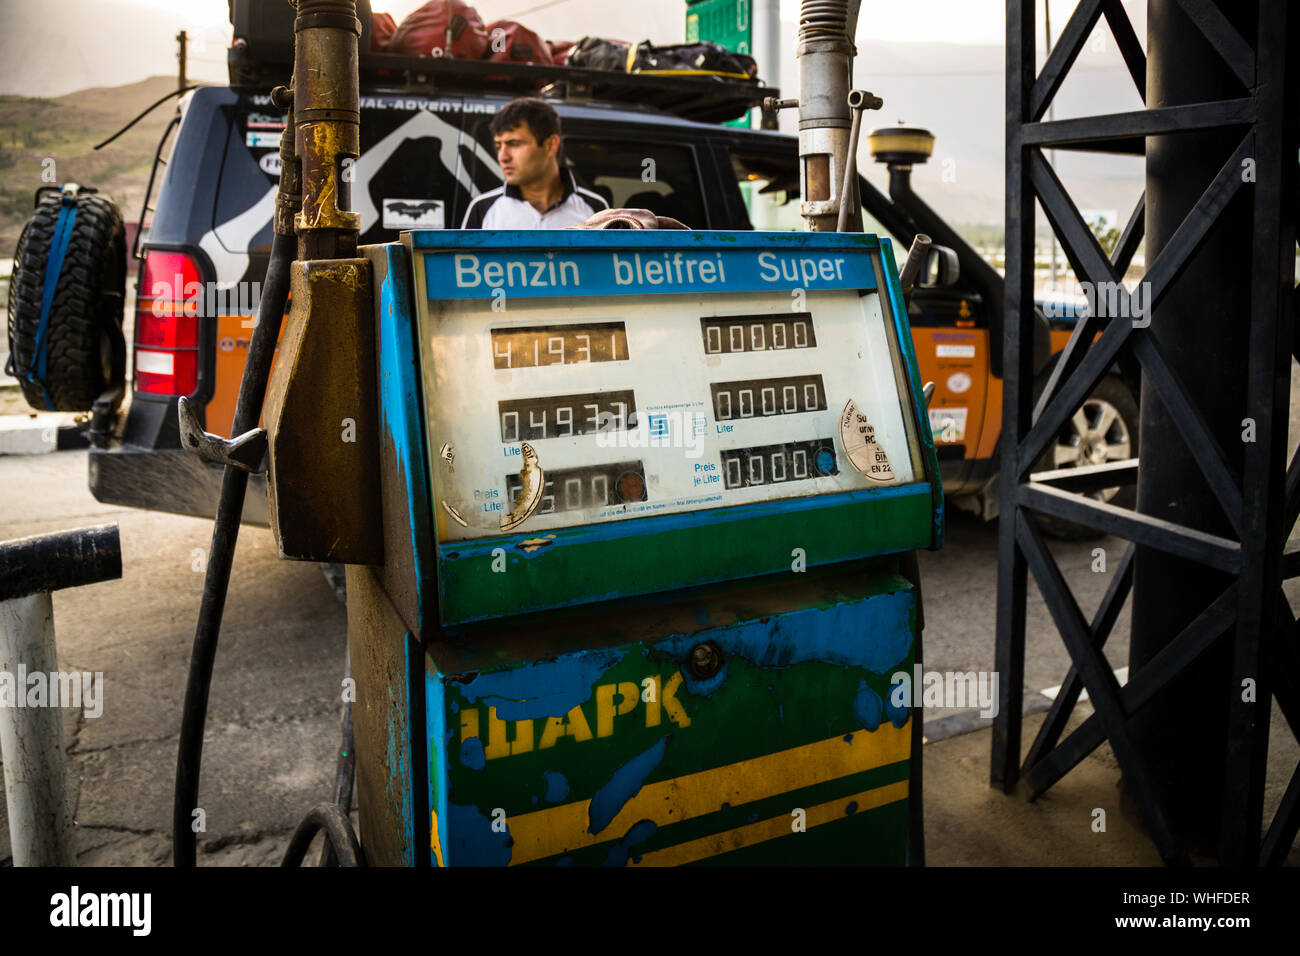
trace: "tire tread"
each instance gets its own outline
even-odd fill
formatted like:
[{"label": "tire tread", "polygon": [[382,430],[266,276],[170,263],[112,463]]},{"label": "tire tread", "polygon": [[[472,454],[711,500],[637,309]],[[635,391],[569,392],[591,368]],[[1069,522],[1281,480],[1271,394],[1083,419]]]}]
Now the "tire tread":
[{"label": "tire tread", "polygon": [[[125,226],[120,212],[112,201],[93,193],[81,193],[76,199],[78,210],[51,304],[47,336],[47,389],[56,411],[85,411],[123,370],[109,367],[104,360],[103,343],[112,323],[121,330],[125,288]],[[7,322],[11,353],[25,399],[33,408],[46,409],[40,384],[26,380],[27,371],[33,369],[45,274],[61,205],[59,195],[45,195],[20,236],[14,259]]]}]

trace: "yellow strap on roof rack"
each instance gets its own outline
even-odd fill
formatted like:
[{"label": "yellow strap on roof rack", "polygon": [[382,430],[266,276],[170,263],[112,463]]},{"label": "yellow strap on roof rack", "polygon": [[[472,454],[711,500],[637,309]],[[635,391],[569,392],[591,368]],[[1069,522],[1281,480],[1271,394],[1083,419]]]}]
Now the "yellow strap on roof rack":
[{"label": "yellow strap on roof rack", "polygon": [[705,70],[652,70],[642,69],[629,71],[636,74],[651,75],[680,76],[715,76],[745,80],[754,79],[747,74]]}]

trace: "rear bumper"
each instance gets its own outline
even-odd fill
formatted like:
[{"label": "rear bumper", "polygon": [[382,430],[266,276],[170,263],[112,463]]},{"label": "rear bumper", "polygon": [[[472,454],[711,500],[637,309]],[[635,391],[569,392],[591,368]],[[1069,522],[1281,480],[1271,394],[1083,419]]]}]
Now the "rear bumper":
[{"label": "rear bumper", "polygon": [[[94,498],[103,503],[212,519],[216,513],[220,495],[223,467],[201,461],[195,454],[181,450],[155,450],[119,443],[107,449],[91,448],[89,454],[89,486]],[[269,524],[264,475],[250,475],[242,522],[265,526]]]},{"label": "rear bumper", "polygon": [[[175,401],[158,401],[143,399],[136,394],[120,431],[109,439],[104,447],[91,447],[89,451],[88,480],[92,496],[103,503],[212,519],[216,514],[221,488],[223,468],[203,461],[194,454],[180,448]],[[269,524],[264,475],[250,475],[242,522],[265,526]]]}]

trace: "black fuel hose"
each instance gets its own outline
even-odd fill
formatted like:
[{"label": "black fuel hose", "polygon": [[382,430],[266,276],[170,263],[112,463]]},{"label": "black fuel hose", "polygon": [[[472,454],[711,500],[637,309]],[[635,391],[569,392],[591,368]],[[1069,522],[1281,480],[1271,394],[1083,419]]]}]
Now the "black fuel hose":
[{"label": "black fuel hose", "polygon": [[108,145],[131,128],[153,110],[174,97],[198,88],[200,85],[188,85],[168,93],[153,103],[107,139],[94,146],[92,150],[98,150]]},{"label": "black fuel hose", "polygon": [[332,853],[332,864],[344,867],[359,867],[365,864],[356,835],[347,817],[337,804],[323,804],[313,809],[298,827],[291,839],[281,866],[286,867],[300,867],[316,833],[321,830],[325,832],[327,850]]},{"label": "black fuel hose", "polygon": [[[233,466],[226,466],[212,535],[185,696],[178,753],[173,812],[173,850],[175,867],[196,866],[196,833],[193,814],[197,807],[204,733],[210,685],[235,548],[243,511],[249,473]],[[258,427],[271,367],[289,293],[290,266],[297,253],[297,237],[275,235],[235,411],[231,435],[237,436]]]}]

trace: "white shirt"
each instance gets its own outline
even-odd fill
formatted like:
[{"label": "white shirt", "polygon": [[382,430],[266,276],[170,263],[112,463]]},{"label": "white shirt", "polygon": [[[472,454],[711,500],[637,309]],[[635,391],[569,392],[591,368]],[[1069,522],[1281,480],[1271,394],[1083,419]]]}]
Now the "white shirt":
[{"label": "white shirt", "polygon": [[564,188],[561,198],[547,210],[540,212],[523,197],[518,187],[507,184],[481,194],[469,205],[461,228],[513,229],[522,228],[562,228],[584,222],[596,212],[607,208],[607,203],[600,195],[577,185],[570,169],[561,170],[561,180]]}]

